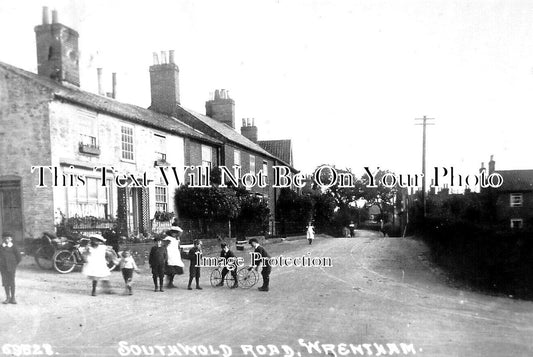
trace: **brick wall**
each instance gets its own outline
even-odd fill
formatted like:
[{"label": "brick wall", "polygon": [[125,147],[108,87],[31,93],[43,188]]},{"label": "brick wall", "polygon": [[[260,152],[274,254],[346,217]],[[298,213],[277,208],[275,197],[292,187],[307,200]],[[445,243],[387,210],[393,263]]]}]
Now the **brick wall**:
[{"label": "brick wall", "polygon": [[[528,221],[533,220],[533,192],[522,192],[523,196],[522,207],[510,207],[510,196],[511,192],[507,192],[498,194],[497,203],[497,215],[500,223],[505,226],[510,227],[510,219],[523,219],[524,226],[522,227],[525,229],[529,229],[533,228],[532,226],[528,226]],[[519,191],[511,193],[520,193]]]},{"label": "brick wall", "polygon": [[23,233],[23,238],[36,238],[44,231],[53,231],[54,223],[54,214],[51,188],[37,188],[38,176],[30,171],[31,166],[51,164],[50,128],[48,118],[50,94],[47,89],[1,68],[0,67],[0,179],[12,176],[20,178],[21,182]]}]

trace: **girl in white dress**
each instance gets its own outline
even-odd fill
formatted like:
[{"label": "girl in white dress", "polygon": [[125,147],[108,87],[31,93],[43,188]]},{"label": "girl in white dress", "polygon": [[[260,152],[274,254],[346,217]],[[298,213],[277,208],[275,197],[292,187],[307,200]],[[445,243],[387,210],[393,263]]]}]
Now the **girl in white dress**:
[{"label": "girl in white dress", "polygon": [[165,273],[168,277],[168,288],[174,288],[175,286],[173,283],[175,275],[179,275],[183,274],[183,270],[184,264],[181,257],[180,242],[179,236],[183,231],[180,227],[176,226],[172,226],[164,240],[167,244],[168,261],[167,265],[165,269]]},{"label": "girl in white dress", "polygon": [[96,289],[98,280],[102,280],[102,284],[109,292],[110,288],[109,281],[110,271],[107,265],[108,260],[107,255],[107,246],[103,243],[107,240],[98,234],[94,234],[89,237],[91,241],[84,254],[86,258],[86,262],[83,267],[83,274],[92,280],[92,296],[96,296]]}]

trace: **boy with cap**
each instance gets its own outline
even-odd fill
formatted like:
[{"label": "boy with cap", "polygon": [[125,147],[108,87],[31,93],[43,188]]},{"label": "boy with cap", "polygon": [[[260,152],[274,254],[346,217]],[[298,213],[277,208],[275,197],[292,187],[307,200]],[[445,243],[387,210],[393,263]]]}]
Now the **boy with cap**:
[{"label": "boy with cap", "polygon": [[255,266],[256,272],[261,264],[262,266],[261,274],[263,278],[263,286],[257,289],[265,292],[269,291],[269,278],[271,271],[271,266],[268,259],[270,256],[262,246],[261,246],[256,238],[250,238],[249,243],[254,249],[254,254],[252,254],[252,265]]},{"label": "boy with cap", "polygon": [[152,247],[149,256],[149,264],[152,270],[152,274],[154,286],[154,292],[158,292],[158,280],[159,282],[159,291],[163,293],[163,281],[165,272],[165,268],[168,261],[168,257],[167,248],[163,246],[162,242],[160,238],[155,238],[154,240],[156,245]]},{"label": "boy with cap", "polygon": [[17,265],[21,262],[21,255],[17,248],[13,243],[13,237],[9,233],[4,233],[2,243],[0,246],[0,271],[2,279],[2,284],[4,287],[6,295],[6,299],[2,304],[17,304],[15,297],[15,274]]},{"label": "boy with cap", "polygon": [[229,271],[234,279],[234,283],[232,289],[238,287],[237,270],[237,266],[235,262],[236,257],[232,251],[228,247],[227,243],[224,242],[220,244],[222,249],[219,257],[224,258],[225,267],[222,269],[221,276],[221,282],[216,286],[223,286],[226,275],[227,275]]},{"label": "boy with cap", "polygon": [[194,247],[189,251],[190,267],[189,271],[190,273],[189,277],[188,290],[192,290],[191,286],[193,278],[195,278],[196,284],[196,289],[202,290],[199,284],[200,272],[200,268],[199,266],[202,260],[202,253],[201,248],[202,242],[196,238],[193,243]]}]

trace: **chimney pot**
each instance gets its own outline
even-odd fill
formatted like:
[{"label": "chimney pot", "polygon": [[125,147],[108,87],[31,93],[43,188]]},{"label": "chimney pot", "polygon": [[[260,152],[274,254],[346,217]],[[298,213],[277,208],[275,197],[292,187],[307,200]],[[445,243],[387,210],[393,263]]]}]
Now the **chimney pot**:
[{"label": "chimney pot", "polygon": [[165,51],[161,51],[161,64],[166,64],[167,62],[167,58],[166,53]]},{"label": "chimney pot", "polygon": [[159,64],[159,60],[158,55],[156,52],[153,52],[153,65],[157,65]]},{"label": "chimney pot", "polygon": [[98,94],[101,95],[105,95],[105,93],[103,89],[102,77],[103,75],[103,69],[101,68],[97,68],[97,72],[98,90]]},{"label": "chimney pot", "polygon": [[114,72],[112,74],[112,98],[115,99],[116,99],[117,89],[117,74],[118,73]]},{"label": "chimney pot", "polygon": [[217,88],[217,90],[215,90],[215,95],[214,99],[216,100],[220,99],[220,92]]},{"label": "chimney pot", "polygon": [[50,22],[50,16],[49,9],[47,6],[43,6],[42,17],[42,24],[45,25],[49,24]]},{"label": "chimney pot", "polygon": [[242,125],[243,127],[247,125],[246,124],[245,118],[242,118]]},{"label": "chimney pot", "polygon": [[169,63],[174,64],[174,50],[169,50]]},{"label": "chimney pot", "polygon": [[59,22],[58,19],[58,11],[54,9],[53,11],[52,9],[52,23],[55,24]]},{"label": "chimney pot", "polygon": [[255,118],[252,118],[252,126],[255,126]]}]

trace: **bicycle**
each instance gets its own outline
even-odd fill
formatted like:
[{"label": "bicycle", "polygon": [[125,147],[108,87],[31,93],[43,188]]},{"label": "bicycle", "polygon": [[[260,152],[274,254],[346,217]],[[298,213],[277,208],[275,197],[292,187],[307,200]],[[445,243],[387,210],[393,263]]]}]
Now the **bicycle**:
[{"label": "bicycle", "polygon": [[[84,261],[83,253],[90,240],[89,238],[81,238],[78,242],[68,241],[63,245],[64,249],[57,251],[52,258],[55,270],[62,274],[66,274],[72,272],[76,266],[83,266],[85,259]],[[108,262],[108,267],[110,271],[115,269],[118,261],[118,257],[114,250],[109,246],[107,246],[108,254],[112,255],[112,259]]]},{"label": "bicycle", "polygon": [[[259,278],[258,273],[250,266],[246,266],[238,269],[237,272],[237,282],[239,287],[246,289],[248,289],[252,287],[258,282]],[[220,286],[221,283],[224,284],[222,280],[222,271],[224,267],[220,266],[212,270],[210,277],[211,286],[215,287]],[[227,287],[233,287],[235,283],[235,279],[230,271],[226,274],[225,278],[225,282]]]}]

